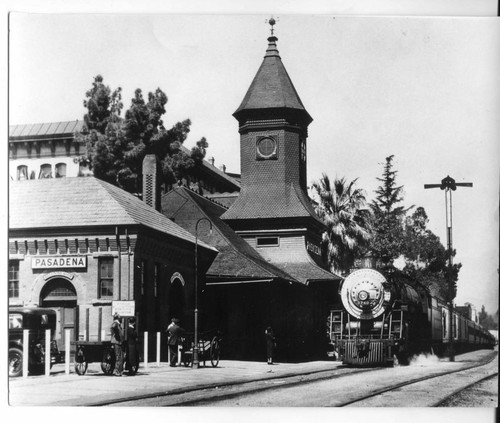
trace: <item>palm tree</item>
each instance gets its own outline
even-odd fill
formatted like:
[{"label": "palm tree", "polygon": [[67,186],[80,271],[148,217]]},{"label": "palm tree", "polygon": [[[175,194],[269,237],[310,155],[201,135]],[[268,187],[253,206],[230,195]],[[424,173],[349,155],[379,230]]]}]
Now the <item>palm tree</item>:
[{"label": "palm tree", "polygon": [[371,237],[370,212],[366,206],[366,198],[363,190],[355,187],[357,179],[348,183],[345,178],[335,179],[332,186],[328,176],[324,173],[319,182],[313,182],[313,188],[319,200],[315,208],[316,212],[326,225],[327,229],[323,236],[323,251],[331,270],[343,274],[348,273],[353,266],[356,259],[361,257],[361,251]]}]

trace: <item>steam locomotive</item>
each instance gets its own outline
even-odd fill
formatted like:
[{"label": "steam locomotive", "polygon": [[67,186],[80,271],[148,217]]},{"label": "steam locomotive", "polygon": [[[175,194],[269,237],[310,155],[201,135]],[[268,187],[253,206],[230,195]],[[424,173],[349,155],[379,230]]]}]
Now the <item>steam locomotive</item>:
[{"label": "steam locomotive", "polygon": [[346,364],[365,366],[391,365],[397,360],[400,364],[408,363],[412,356],[422,353],[434,353],[439,356],[449,351],[450,341],[450,319],[452,322],[452,343],[454,352],[462,352],[484,348],[494,348],[495,338],[467,315],[454,310],[451,320],[448,315],[449,307],[444,301],[431,295],[425,287],[405,281],[392,275],[387,278],[377,270],[367,268],[354,271],[343,281],[339,289],[342,305],[330,311],[328,322],[328,335],[335,354]]}]

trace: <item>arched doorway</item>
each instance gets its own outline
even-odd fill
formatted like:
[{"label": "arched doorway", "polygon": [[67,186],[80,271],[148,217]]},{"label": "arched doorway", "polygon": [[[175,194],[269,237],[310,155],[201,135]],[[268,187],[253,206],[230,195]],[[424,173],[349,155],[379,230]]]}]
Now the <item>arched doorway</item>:
[{"label": "arched doorway", "polygon": [[75,341],[75,333],[76,321],[77,297],[76,290],[72,283],[64,278],[55,278],[48,281],[43,287],[40,294],[40,305],[43,307],[48,307],[56,310],[57,314],[56,338],[60,351],[65,351],[66,333],[66,329],[70,329],[70,341]]},{"label": "arched doorway", "polygon": [[185,283],[181,275],[177,273],[172,276],[171,280],[171,284],[168,298],[169,312],[169,320],[175,317],[183,320],[185,311],[185,296],[184,287]]}]

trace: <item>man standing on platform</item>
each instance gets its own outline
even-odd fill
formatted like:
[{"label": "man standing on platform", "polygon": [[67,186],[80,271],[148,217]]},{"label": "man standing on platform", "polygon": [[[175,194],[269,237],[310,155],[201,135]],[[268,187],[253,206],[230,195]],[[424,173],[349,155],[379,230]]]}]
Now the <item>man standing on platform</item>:
[{"label": "man standing on platform", "polygon": [[181,343],[181,337],[184,331],[178,324],[180,320],[176,318],[172,318],[171,323],[167,329],[168,335],[169,333],[168,343],[170,354],[170,366],[175,367],[177,362],[178,356],[178,347]]},{"label": "man standing on platform", "polygon": [[115,313],[113,317],[113,322],[111,328],[111,343],[114,349],[116,359],[114,372],[113,375],[116,376],[123,376],[124,355],[123,352],[124,336],[124,332],[121,321],[121,317],[119,313]]}]

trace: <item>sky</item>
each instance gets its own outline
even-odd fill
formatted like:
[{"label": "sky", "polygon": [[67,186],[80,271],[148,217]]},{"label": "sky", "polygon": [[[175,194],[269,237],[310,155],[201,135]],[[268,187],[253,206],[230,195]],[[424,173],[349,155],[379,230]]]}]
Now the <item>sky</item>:
[{"label": "sky", "polygon": [[[423,206],[429,217],[429,228],[446,244],[444,191],[424,189],[424,184],[438,183],[449,174],[458,182],[473,182],[473,188],[460,188],[453,193],[453,247],[458,251],[454,261],[462,263],[458,285],[457,304],[469,302],[494,314],[498,308],[498,224],[500,104],[500,27],[496,18],[464,17],[345,16],[338,14],[274,13],[278,51],[305,107],[314,120],[309,127],[308,148],[308,184],[325,175],[358,179],[357,184],[372,201],[387,156],[393,155],[398,184],[404,186],[406,206]],[[190,147],[203,136],[209,143],[207,158],[214,157],[216,166],[226,165],[228,172],[240,173],[238,123],[233,117],[263,59],[271,29],[266,22],[272,14],[148,14],[138,13],[116,14],[44,14],[12,13],[10,17],[9,60],[9,124],[35,123],[83,119],[85,92],[90,89],[94,76],[101,73],[107,86],[123,89],[124,111],[128,108],[135,89],[140,88],[146,93],[160,87],[169,97],[164,123],[167,128],[181,120],[192,119],[191,132],[184,145]]]}]

